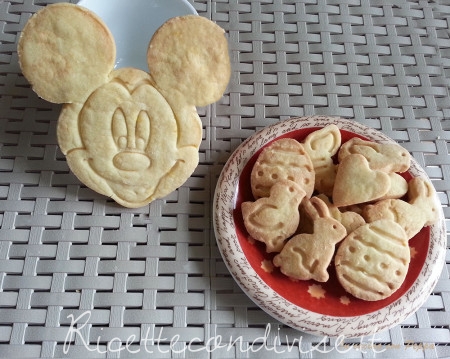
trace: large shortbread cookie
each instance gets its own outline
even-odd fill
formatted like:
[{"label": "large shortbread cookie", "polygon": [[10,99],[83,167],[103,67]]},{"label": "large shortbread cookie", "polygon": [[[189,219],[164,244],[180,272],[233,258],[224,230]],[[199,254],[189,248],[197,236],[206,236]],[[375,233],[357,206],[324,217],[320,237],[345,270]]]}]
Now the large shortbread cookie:
[{"label": "large shortbread cookie", "polygon": [[94,13],[82,7],[66,3],[46,6],[29,19],[21,35],[18,46],[19,62],[23,73],[39,96],[50,102],[59,103],[70,103],[78,101],[84,101],[94,89],[106,83],[115,61],[116,47],[112,34],[101,19]]},{"label": "large shortbread cookie", "polygon": [[361,226],[346,237],[339,247],[335,257],[335,263],[336,273],[339,281],[346,291],[358,298],[370,301],[381,300],[393,294],[403,283],[409,267],[410,257],[410,250],[406,233],[400,225],[391,220],[380,220]]},{"label": "large shortbread cookie", "polygon": [[251,187],[254,198],[266,197],[269,195],[271,187],[277,182],[281,180],[289,180],[295,182],[305,190],[307,197],[311,197],[314,190],[314,185],[315,175],[313,165],[309,156],[302,144],[293,139],[288,138],[277,140],[264,149],[260,154],[252,169],[251,176]]},{"label": "large shortbread cookie", "polygon": [[85,185],[127,207],[140,207],[175,190],[185,182],[197,167],[199,159],[198,151],[202,137],[202,125],[195,108],[217,101],[223,94],[231,74],[227,41],[221,28],[206,18],[190,15],[173,18],[162,25],[150,41],[148,52],[149,73],[131,68],[114,70],[115,52],[114,39],[105,24],[92,12],[77,5],[61,3],[45,7],[28,21],[19,40],[18,51],[22,71],[38,95],[49,101],[64,104],[57,126],[58,142],[71,170]]}]

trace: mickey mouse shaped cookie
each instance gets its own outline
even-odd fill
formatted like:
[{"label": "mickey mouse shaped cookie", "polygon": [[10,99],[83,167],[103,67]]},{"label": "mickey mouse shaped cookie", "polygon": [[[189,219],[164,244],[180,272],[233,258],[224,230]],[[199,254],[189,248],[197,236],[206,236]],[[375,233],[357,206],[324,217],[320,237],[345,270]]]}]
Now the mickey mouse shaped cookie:
[{"label": "mickey mouse shaped cookie", "polygon": [[188,15],[170,19],[159,28],[150,41],[147,56],[150,73],[134,68],[114,69],[116,49],[112,34],[99,17],[81,6],[65,3],[48,5],[29,19],[21,35],[18,47],[19,62],[23,73],[39,96],[50,102],[64,104],[58,122],[57,133],[59,146],[66,156],[70,169],[85,185],[127,207],[141,207],[174,191],[188,179],[198,165],[200,143],[202,139],[202,125],[195,106],[205,106],[220,99],[228,84],[231,72],[227,41],[223,30],[210,20],[196,15]]}]

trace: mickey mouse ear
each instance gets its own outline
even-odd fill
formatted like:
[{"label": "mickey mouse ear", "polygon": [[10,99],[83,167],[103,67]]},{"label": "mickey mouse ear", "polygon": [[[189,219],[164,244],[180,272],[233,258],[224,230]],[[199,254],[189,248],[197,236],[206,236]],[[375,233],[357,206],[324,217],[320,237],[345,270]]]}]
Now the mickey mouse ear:
[{"label": "mickey mouse ear", "polygon": [[168,93],[174,90],[180,91],[188,102],[196,106],[204,106],[220,99],[228,84],[231,72],[227,38],[224,35],[224,30],[208,19],[195,15],[187,15],[170,19],[156,31],[150,42],[147,54],[147,59],[151,75],[159,88]]},{"label": "mickey mouse ear", "polygon": [[111,33],[101,19],[89,10],[77,5],[66,3],[57,3],[44,8],[29,19],[21,35],[18,46],[19,62],[23,73],[39,96],[51,102],[58,103],[68,103],[84,101],[93,90],[105,82],[109,74],[113,70],[116,52],[114,40]]}]

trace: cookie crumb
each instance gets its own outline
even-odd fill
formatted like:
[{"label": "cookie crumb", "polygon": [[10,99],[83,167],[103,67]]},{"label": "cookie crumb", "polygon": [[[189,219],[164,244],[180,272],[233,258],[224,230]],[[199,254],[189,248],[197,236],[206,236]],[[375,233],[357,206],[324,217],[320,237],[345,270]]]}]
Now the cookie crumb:
[{"label": "cookie crumb", "polygon": [[347,296],[341,296],[340,299],[340,303],[345,305],[349,305],[351,301],[350,300]]},{"label": "cookie crumb", "polygon": [[274,268],[272,261],[266,259],[261,262],[261,267],[264,271],[268,273],[272,273]]},{"label": "cookie crumb", "polygon": [[310,285],[308,289],[308,293],[314,298],[318,299],[325,298],[325,292],[326,292],[322,287],[321,285],[313,284],[311,285]]}]

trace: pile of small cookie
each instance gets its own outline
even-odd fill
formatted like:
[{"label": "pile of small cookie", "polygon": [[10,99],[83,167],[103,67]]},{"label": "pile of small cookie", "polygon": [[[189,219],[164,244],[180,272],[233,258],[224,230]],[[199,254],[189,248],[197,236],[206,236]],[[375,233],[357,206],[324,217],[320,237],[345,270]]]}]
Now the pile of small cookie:
[{"label": "pile of small cookie", "polygon": [[347,292],[360,299],[371,301],[387,298],[400,288],[406,277],[411,257],[408,241],[424,227],[432,224],[438,220],[438,210],[434,187],[425,178],[415,177],[408,181],[401,174],[410,169],[411,155],[397,143],[378,143],[354,137],[343,143],[340,130],[334,123],[312,132],[301,142],[291,138],[282,138],[274,141],[262,150],[252,168],[250,180],[254,201],[243,202],[241,208],[245,227],[251,237],[264,243],[266,252],[274,254],[273,263],[285,275],[294,280],[314,280],[325,283],[329,278],[328,267],[334,264],[338,281]]}]

